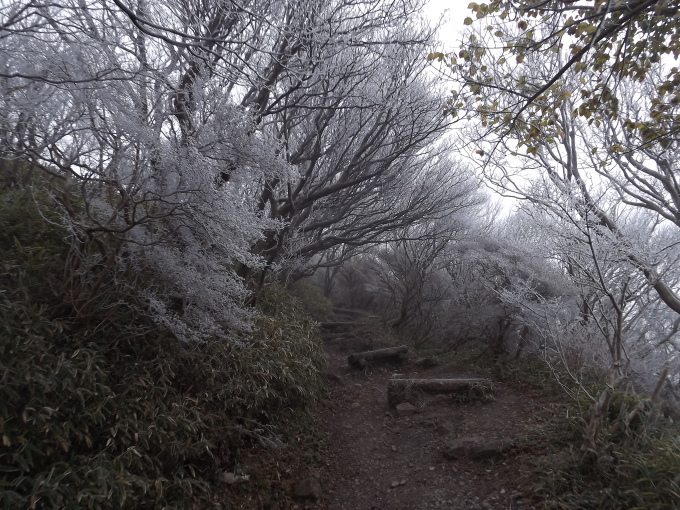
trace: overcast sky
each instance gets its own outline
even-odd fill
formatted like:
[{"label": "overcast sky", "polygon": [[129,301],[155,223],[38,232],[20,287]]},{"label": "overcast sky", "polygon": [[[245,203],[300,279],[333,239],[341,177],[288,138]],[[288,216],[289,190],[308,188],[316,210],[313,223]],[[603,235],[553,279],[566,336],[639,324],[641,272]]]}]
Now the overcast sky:
[{"label": "overcast sky", "polygon": [[463,21],[466,17],[471,16],[471,11],[466,7],[470,4],[469,0],[429,0],[425,10],[429,18],[433,21],[437,21],[443,13],[445,24],[440,33],[440,38],[445,45],[444,49],[453,49],[459,37],[459,32],[464,26]]}]

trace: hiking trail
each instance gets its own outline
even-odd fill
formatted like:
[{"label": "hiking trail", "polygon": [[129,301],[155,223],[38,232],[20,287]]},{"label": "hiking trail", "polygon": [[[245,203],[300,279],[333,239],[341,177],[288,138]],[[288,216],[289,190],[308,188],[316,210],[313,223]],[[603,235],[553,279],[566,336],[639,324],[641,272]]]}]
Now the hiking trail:
[{"label": "hiking trail", "polygon": [[395,376],[401,378],[438,379],[478,377],[451,362],[434,359],[408,360],[400,364],[384,364],[359,369],[348,366],[347,354],[384,347],[363,339],[359,325],[338,323],[324,332],[324,346],[328,360],[328,376],[332,386],[324,415],[328,441],[324,467],[298,485],[298,508],[321,508],[330,510],[417,509],[483,510],[532,509],[526,489],[519,484],[527,467],[527,456],[537,454],[517,447],[517,438],[530,433],[529,427],[547,411],[539,389],[516,387],[493,380],[493,399],[487,402],[467,401],[455,395],[415,393],[403,410],[388,406],[387,389],[389,380]]}]

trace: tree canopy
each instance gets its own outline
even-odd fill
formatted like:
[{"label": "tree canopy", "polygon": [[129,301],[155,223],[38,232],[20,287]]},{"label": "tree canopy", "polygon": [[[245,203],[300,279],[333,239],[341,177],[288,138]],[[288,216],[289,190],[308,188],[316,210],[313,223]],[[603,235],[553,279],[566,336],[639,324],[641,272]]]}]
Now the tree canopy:
[{"label": "tree canopy", "polygon": [[[544,0],[540,1],[495,1],[487,3],[472,2],[469,6],[477,20],[467,17],[464,24],[477,26],[457,54],[432,53],[429,58],[444,61],[459,81],[461,89],[453,93],[448,106],[448,113],[459,115],[470,106],[489,122],[498,126],[525,126],[522,139],[528,144],[555,126],[554,116],[567,98],[575,98],[573,114],[587,118],[615,118],[621,115],[616,91],[622,82],[642,82],[653,76],[654,84],[645,119],[623,118],[626,129],[640,134],[642,144],[659,143],[666,145],[676,138],[680,125],[676,107],[680,100],[680,72],[677,66],[668,66],[661,71],[658,64],[677,59],[680,54],[679,2],[670,0],[588,1]],[[548,59],[551,66],[544,66],[539,76],[529,77],[514,71],[514,67],[530,60],[532,65]],[[505,103],[487,100],[488,90],[501,90],[510,95]],[[565,90],[564,83],[569,74],[576,74],[581,85],[575,90]]]}]

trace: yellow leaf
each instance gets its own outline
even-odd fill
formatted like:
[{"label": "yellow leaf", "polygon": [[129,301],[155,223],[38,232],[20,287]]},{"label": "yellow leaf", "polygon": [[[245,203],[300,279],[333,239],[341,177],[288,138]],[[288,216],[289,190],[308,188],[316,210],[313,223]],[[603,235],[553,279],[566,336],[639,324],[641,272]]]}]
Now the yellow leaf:
[{"label": "yellow leaf", "polygon": [[464,21],[464,24],[466,25],[470,25],[474,22],[473,21],[471,17],[466,17]]}]

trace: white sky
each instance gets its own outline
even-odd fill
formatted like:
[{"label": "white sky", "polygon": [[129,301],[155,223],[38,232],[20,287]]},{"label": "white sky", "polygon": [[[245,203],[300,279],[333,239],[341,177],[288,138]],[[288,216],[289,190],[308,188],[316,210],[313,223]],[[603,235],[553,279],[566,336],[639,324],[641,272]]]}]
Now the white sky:
[{"label": "white sky", "polygon": [[[464,20],[467,16],[476,19],[475,15],[468,7],[471,0],[429,0],[426,5],[424,11],[427,17],[433,22],[438,22],[443,14],[443,24],[438,36],[442,43],[441,50],[445,52],[457,50],[461,32],[465,28]],[[497,204],[501,204],[500,217],[507,216],[516,205],[516,201],[512,199],[503,197],[494,192],[491,196],[490,208]],[[461,161],[468,159],[462,153],[458,155]],[[449,83],[445,88],[451,88]]]},{"label": "white sky", "polygon": [[426,15],[433,21],[438,21],[441,15],[444,14],[444,24],[440,32],[439,37],[444,45],[443,50],[453,50],[459,37],[459,32],[464,26],[463,22],[466,17],[474,17],[471,10],[467,8],[470,2],[469,0],[429,0],[425,8]]}]

